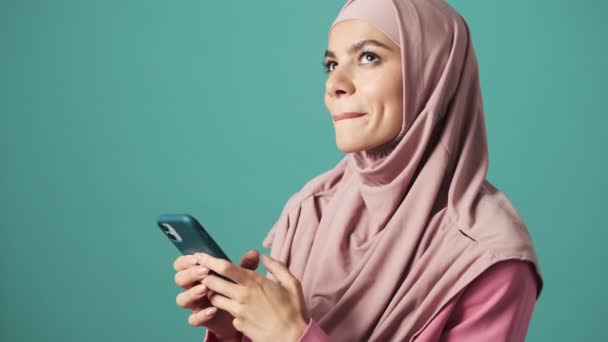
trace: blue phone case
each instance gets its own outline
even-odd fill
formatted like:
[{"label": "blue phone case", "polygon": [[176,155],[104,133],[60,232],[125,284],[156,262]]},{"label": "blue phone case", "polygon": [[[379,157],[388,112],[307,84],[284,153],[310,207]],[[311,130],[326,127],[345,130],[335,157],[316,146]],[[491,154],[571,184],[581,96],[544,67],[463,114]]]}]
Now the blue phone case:
[{"label": "blue phone case", "polygon": [[[231,261],[205,229],[194,217],[188,214],[163,214],[158,217],[157,224],[161,230],[177,248],[183,254],[193,254],[197,252],[202,252],[210,255],[214,257],[224,259],[231,262]],[[210,273],[232,282],[233,281],[210,270]]]}]

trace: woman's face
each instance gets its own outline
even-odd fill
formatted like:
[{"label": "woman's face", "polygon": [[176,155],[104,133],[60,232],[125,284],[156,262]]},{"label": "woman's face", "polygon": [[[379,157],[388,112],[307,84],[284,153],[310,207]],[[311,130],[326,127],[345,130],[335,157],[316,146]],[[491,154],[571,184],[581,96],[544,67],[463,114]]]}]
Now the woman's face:
[{"label": "woman's face", "polygon": [[[402,82],[400,48],[381,31],[365,21],[352,19],[340,22],[333,27],[329,35],[325,61],[328,77],[326,82],[325,103],[333,119],[337,147],[345,153],[368,150],[391,140],[399,133],[402,123]],[[354,118],[339,119],[336,117],[349,112],[365,114]]]}]

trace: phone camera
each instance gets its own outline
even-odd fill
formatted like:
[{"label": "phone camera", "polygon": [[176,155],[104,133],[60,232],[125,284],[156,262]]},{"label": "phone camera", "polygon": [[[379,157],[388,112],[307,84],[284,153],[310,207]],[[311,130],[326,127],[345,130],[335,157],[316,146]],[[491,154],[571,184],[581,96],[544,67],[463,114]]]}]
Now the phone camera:
[{"label": "phone camera", "polygon": [[160,226],[164,233],[172,240],[177,242],[181,242],[182,240],[179,233],[169,224],[167,223],[161,223]]}]

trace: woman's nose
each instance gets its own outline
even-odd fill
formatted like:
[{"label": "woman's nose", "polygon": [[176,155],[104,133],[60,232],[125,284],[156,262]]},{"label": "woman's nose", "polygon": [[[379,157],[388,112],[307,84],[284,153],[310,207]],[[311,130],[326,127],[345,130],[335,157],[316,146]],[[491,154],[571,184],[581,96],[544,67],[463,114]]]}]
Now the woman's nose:
[{"label": "woman's nose", "polygon": [[350,94],[354,93],[355,89],[354,84],[350,78],[344,73],[340,73],[335,69],[331,74],[329,78],[326,83],[326,90],[329,96],[337,98],[345,94]]}]

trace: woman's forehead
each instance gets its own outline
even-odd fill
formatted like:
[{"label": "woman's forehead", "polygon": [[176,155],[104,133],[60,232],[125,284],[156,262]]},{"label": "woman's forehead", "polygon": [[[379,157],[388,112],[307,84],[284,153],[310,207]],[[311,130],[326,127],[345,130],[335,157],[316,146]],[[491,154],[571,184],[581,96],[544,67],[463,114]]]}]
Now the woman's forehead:
[{"label": "woman's forehead", "polygon": [[368,22],[360,19],[350,19],[338,23],[331,28],[328,39],[328,51],[339,50],[354,52],[356,46],[365,43],[392,50],[399,48],[384,32]]}]

